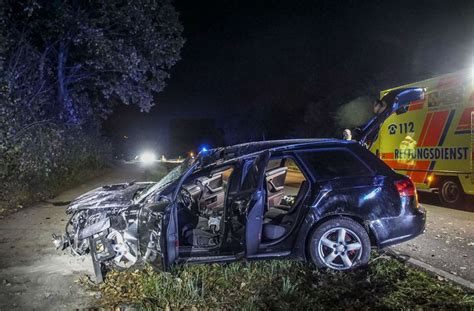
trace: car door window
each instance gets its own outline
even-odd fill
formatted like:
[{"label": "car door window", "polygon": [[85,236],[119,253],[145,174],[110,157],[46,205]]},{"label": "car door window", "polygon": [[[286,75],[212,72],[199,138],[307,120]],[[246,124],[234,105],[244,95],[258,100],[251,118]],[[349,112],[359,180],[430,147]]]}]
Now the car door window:
[{"label": "car door window", "polygon": [[244,166],[244,167],[247,171],[242,182],[241,191],[244,192],[249,190],[252,191],[256,189],[258,185],[258,177],[259,179],[258,166],[253,163],[249,162],[248,165]]},{"label": "car door window", "polygon": [[343,149],[331,149],[333,150],[310,151],[297,153],[311,169],[318,179],[331,179],[344,177],[361,176],[367,176],[372,174],[372,173],[365,164],[350,152]]},{"label": "car door window", "polygon": [[286,177],[288,171],[288,167],[277,167],[266,171],[265,176],[266,176],[267,192],[267,203],[269,207],[276,206],[274,205],[279,205],[281,201],[284,194]]}]

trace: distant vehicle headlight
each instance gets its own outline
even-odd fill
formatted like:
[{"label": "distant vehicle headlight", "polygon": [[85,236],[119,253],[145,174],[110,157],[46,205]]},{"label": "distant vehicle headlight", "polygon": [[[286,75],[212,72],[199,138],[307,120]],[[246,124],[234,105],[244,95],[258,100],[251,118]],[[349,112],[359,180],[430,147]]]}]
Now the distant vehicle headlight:
[{"label": "distant vehicle headlight", "polygon": [[145,164],[150,164],[156,161],[156,155],[152,152],[143,152],[140,156],[139,158],[140,162],[144,163]]}]

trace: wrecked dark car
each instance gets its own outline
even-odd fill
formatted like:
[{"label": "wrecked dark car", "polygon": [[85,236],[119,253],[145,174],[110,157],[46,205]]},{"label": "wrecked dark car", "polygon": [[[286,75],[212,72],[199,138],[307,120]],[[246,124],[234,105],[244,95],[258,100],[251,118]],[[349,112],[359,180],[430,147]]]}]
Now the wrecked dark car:
[{"label": "wrecked dark car", "polygon": [[396,173],[363,146],[369,147],[376,137],[384,120],[394,113],[404,113],[410,104],[425,95],[422,88],[407,88],[388,92],[380,102],[382,107],[367,124],[356,132],[358,142],[326,139],[312,139],[258,142],[214,149],[201,153],[195,158],[188,158],[158,182],[134,182],[105,186],[88,192],[72,202],[65,212],[72,215],[66,226],[66,233],[60,236],[52,235],[57,248],[70,248],[74,255],[91,255],[96,275],[100,282],[106,269],[126,269],[148,263],[166,270],[172,265],[189,262],[194,263],[226,262],[244,259],[288,258],[311,261],[317,266],[340,270],[347,270],[368,263],[371,248],[381,248],[410,239],[423,232],[426,219],[425,209],[418,205],[416,190],[410,178]]},{"label": "wrecked dark car", "polygon": [[413,238],[423,232],[425,224],[425,211],[418,203],[414,185],[408,177],[396,173],[369,151],[356,142],[332,139],[301,139],[294,140],[258,142],[213,149],[199,154],[195,159],[188,158],[157,183],[128,183],[105,186],[86,193],[71,203],[66,212],[72,215],[63,236],[54,236],[57,247],[70,247],[75,255],[92,255],[95,270],[99,281],[105,268],[131,268],[146,262],[167,269],[172,265],[183,263],[204,263],[277,258],[287,258],[312,262],[317,266],[344,271],[368,263],[371,248],[381,248]]}]

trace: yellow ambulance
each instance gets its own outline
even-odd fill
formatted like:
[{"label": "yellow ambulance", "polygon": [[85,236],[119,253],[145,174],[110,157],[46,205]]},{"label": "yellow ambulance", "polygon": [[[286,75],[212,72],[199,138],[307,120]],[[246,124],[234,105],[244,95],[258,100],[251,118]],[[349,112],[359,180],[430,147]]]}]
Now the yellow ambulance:
[{"label": "yellow ambulance", "polygon": [[430,189],[438,192],[440,199],[444,205],[452,207],[461,207],[466,200],[472,201],[474,193],[474,77],[473,71],[465,70],[406,85],[391,89],[382,91],[379,97],[383,98],[387,94],[396,90],[416,87],[424,89],[424,98],[409,102],[404,113],[394,113],[384,120],[379,129],[377,136],[371,144],[370,148],[375,154],[396,171],[411,177],[419,189]]}]

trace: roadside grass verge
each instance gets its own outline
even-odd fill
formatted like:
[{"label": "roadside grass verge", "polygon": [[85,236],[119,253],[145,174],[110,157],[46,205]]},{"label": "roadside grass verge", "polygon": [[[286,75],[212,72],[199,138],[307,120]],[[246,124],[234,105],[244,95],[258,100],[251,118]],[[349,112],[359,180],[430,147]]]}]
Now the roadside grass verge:
[{"label": "roadside grass verge", "polygon": [[130,304],[149,310],[162,309],[168,310],[189,309],[223,309],[268,310],[345,309],[349,310],[368,309],[448,309],[471,310],[474,306],[474,295],[460,288],[417,269],[412,268],[389,256],[375,254],[369,266],[345,273],[313,268],[307,264],[290,261],[279,261],[241,262],[222,265],[188,265],[174,268],[171,273],[155,272],[150,266],[141,271],[110,272],[105,282],[97,286],[89,285],[90,289],[100,291],[102,298],[97,302],[105,307],[113,307]]},{"label": "roadside grass verge", "polygon": [[7,200],[0,200],[0,219],[8,214],[13,213],[25,207],[28,207],[45,200],[53,198],[57,195],[79,184],[92,179],[101,175],[112,169],[111,164],[104,164],[100,167],[83,169],[61,179],[55,179],[50,181],[48,185],[44,185],[41,190],[25,190],[18,186],[18,191],[11,192]]},{"label": "roadside grass verge", "polygon": [[5,141],[1,139],[0,150],[0,216],[15,211],[20,208],[32,205],[36,202],[50,198],[83,180],[92,178],[108,167],[112,157],[112,148],[108,141],[97,133],[88,133],[80,128],[49,123],[44,127],[35,128],[25,132],[17,138],[8,137]]}]

